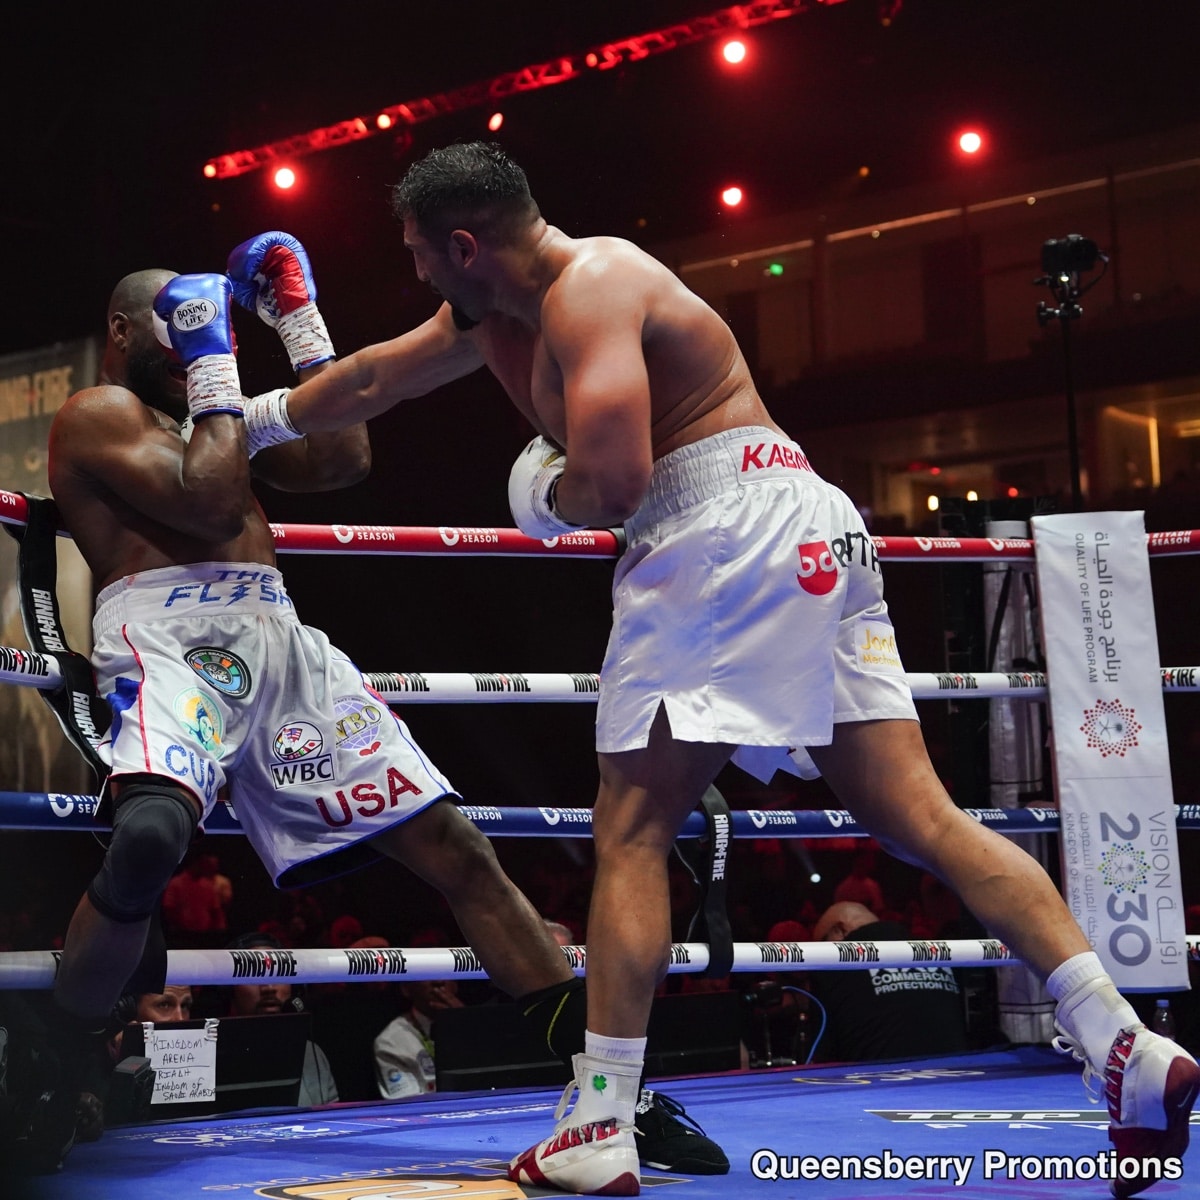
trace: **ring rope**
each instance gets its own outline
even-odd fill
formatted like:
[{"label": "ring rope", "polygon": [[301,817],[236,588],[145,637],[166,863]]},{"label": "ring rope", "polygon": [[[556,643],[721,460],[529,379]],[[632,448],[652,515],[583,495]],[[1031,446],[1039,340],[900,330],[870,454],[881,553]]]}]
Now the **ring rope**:
[{"label": "ring rope", "polygon": [[[104,832],[111,827],[96,820],[100,797],[84,794],[0,792],[0,829],[28,831],[55,831]],[[458,807],[488,837],[542,836],[580,838],[591,837],[592,810],[588,808],[554,807],[507,807],[465,804]],[[730,813],[732,836],[746,839],[771,838],[869,837],[847,810],[820,810],[750,809]],[[1057,808],[1032,806],[1024,808],[964,808],[974,820],[1008,834],[1059,833],[1061,825]],[[227,803],[217,803],[205,821],[206,834],[244,834]],[[1178,830],[1200,829],[1200,805],[1174,805]],[[678,837],[693,838],[707,835],[704,815],[695,810],[685,821]]]},{"label": "ring rope", "polygon": [[[510,672],[364,672],[367,684],[389,703],[422,704],[488,702],[518,702],[595,703],[599,692],[600,675],[584,672],[532,673]],[[905,674],[915,700],[927,700],[948,697],[986,699],[1015,695],[1031,700],[1045,698],[1048,680],[1044,672],[914,672]],[[55,656],[9,646],[0,646],[0,682],[51,690],[63,683],[61,668]],[[1163,692],[1200,692],[1200,666],[1160,667]]]},{"label": "ring rope", "polygon": [[[488,978],[478,957],[472,948],[384,948],[340,949],[168,950],[167,985],[228,985],[274,979],[296,984],[345,983]],[[899,941],[784,942],[735,942],[731,972],[823,971],[868,968],[888,969],[942,965],[964,968],[1022,965],[1006,945],[997,939],[914,939]],[[0,989],[47,989],[53,987],[60,951],[12,951],[0,953]],[[673,943],[667,973],[703,973],[709,962],[709,946],[703,943]],[[586,975],[586,947],[569,945],[560,949],[576,976]],[[1188,959],[1200,962],[1200,935],[1186,937]]]},{"label": "ring rope", "polygon": [[[616,558],[623,550],[623,535],[614,529],[584,530],[545,540],[529,538],[516,529],[495,527],[429,527],[333,524],[328,525],[271,523],[278,553],[344,553],[398,555],[435,555],[544,556],[598,558]],[[878,536],[870,538],[877,557],[896,562],[956,561],[965,563],[1033,560],[1035,548],[1033,540],[962,537]],[[1147,550],[1151,557],[1200,554],[1200,530],[1147,533]],[[0,489],[0,523],[25,524],[29,510],[25,496]],[[71,536],[60,529],[60,536]]]}]

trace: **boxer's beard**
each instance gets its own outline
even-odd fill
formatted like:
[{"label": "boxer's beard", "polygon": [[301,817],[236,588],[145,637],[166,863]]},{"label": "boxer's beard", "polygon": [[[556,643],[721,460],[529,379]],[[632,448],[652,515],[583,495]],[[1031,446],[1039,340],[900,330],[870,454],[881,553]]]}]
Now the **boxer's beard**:
[{"label": "boxer's beard", "polygon": [[160,410],[175,419],[180,419],[187,414],[186,400],[172,384],[165,357],[160,350],[155,349],[139,353],[132,353],[126,358],[125,375],[126,384],[142,402]]},{"label": "boxer's beard", "polygon": [[456,329],[463,331],[467,331],[477,326],[480,322],[472,319],[460,308],[451,302],[452,319]]}]

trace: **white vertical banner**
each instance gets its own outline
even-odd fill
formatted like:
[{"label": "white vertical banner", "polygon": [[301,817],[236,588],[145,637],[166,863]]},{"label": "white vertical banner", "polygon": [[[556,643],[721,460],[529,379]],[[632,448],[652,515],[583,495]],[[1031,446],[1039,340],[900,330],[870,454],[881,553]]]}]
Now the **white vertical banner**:
[{"label": "white vertical banner", "polygon": [[1060,847],[1065,901],[1119,988],[1130,992],[1187,989],[1188,981],[1180,868],[1156,629],[1143,512],[1070,513],[1032,518],[1051,719],[1057,800],[1061,815]]}]

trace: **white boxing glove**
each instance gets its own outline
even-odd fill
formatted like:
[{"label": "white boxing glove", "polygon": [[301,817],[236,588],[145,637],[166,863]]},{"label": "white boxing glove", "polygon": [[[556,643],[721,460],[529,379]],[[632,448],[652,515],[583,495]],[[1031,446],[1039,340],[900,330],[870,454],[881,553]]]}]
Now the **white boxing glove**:
[{"label": "white boxing glove", "polygon": [[540,435],[531,440],[516,460],[511,470],[508,485],[509,506],[517,527],[527,536],[540,539],[550,539],[584,527],[564,521],[554,510],[554,492],[566,465],[566,453]]}]

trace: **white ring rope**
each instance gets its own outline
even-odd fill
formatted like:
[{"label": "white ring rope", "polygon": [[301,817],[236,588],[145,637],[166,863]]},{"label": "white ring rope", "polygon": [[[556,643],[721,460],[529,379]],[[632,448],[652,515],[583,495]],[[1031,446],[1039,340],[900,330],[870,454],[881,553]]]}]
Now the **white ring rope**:
[{"label": "white ring rope", "polygon": [[[501,672],[365,672],[367,683],[389,703],[422,704],[447,703],[596,702],[601,677],[596,673],[573,672],[545,673]],[[1046,697],[1048,680],[1044,672],[906,673],[914,699],[967,698],[987,699],[1013,695],[1032,700]],[[0,682],[49,690],[63,683],[60,665],[53,655],[0,645]],[[1200,692],[1200,666],[1160,667],[1163,692]]]},{"label": "white ring rope", "polygon": [[[168,950],[167,984],[182,985],[228,985],[276,979],[296,984],[345,983],[488,978],[472,948],[409,948],[334,949]],[[734,943],[733,972],[827,971],[867,968],[889,969],[943,965],[961,968],[1021,965],[1005,944],[995,939],[913,939],[898,941],[782,942]],[[51,989],[61,954],[54,951],[0,952],[0,989]],[[670,954],[669,974],[700,973],[709,966],[709,946],[703,943],[673,943]],[[569,945],[561,950],[576,976],[586,975],[586,947]],[[1200,935],[1186,937],[1189,959],[1200,962]]]}]

